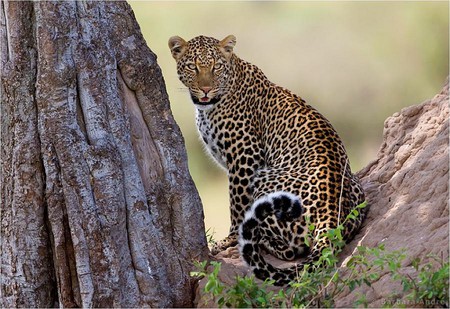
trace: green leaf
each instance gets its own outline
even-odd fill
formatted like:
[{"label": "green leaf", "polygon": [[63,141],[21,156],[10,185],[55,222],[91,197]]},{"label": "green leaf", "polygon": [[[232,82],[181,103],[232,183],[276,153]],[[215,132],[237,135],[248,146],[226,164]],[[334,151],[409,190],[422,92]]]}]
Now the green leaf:
[{"label": "green leaf", "polygon": [[305,237],[304,242],[307,247],[310,247],[311,245],[310,241],[308,237]]},{"label": "green leaf", "polygon": [[256,299],[257,300],[259,304],[263,305],[266,304],[266,299],[263,297],[261,296]]},{"label": "green leaf", "polygon": [[363,278],[363,282],[368,286],[371,287],[371,282],[365,278]]},{"label": "green leaf", "polygon": [[205,276],[205,273],[203,272],[195,271],[191,271],[190,274],[191,277],[201,277]]},{"label": "green leaf", "polygon": [[359,253],[363,254],[367,252],[367,247],[363,246],[357,246],[357,249]]},{"label": "green leaf", "polygon": [[215,283],[214,281],[208,280],[206,284],[205,285],[204,289],[206,292],[210,292],[213,288]]},{"label": "green leaf", "polygon": [[352,257],[350,257],[347,261],[346,265],[348,268],[352,268],[354,266],[356,259],[353,255]]},{"label": "green leaf", "polygon": [[356,206],[357,209],[362,209],[366,207],[367,207],[368,203],[369,202],[365,201],[364,202]]},{"label": "green leaf", "polygon": [[417,271],[418,271],[420,262],[421,261],[420,258],[417,257],[413,259],[411,263],[412,263],[412,267]]}]

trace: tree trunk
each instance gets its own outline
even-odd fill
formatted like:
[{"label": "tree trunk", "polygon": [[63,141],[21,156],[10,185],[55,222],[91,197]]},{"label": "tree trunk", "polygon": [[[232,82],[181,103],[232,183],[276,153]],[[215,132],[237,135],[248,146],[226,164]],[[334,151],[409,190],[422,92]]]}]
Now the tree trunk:
[{"label": "tree trunk", "polygon": [[146,45],[129,5],[123,2],[69,1],[5,2],[1,3],[0,29],[1,103],[1,307],[75,307],[179,307],[192,305],[192,282],[188,276],[192,260],[206,258],[207,252],[201,203],[188,172],[186,154],[179,128],[173,120],[162,75],[155,56]]}]

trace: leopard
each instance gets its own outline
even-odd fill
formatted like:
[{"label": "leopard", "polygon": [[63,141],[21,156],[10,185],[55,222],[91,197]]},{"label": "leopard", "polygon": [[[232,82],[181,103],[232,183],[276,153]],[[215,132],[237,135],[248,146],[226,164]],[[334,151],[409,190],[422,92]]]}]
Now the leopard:
[{"label": "leopard", "polygon": [[[270,81],[258,67],[238,57],[235,53],[236,36],[230,35],[221,40],[201,35],[187,41],[179,36],[169,38],[168,46],[175,61],[179,79],[187,88],[195,108],[195,116],[197,128],[209,154],[227,173],[228,178],[231,224],[228,236],[210,248],[213,255],[232,247],[238,246],[241,257],[259,280],[274,280],[275,285],[285,285],[294,280],[301,269],[316,262],[325,248],[331,248],[330,240],[323,235],[343,224],[342,238],[347,242],[354,238],[366,216],[368,208],[359,209],[359,215],[347,220],[354,209],[365,202],[365,195],[359,179],[352,173],[347,154],[342,141],[331,124],[325,117],[298,95]],[[303,262],[294,262],[294,267],[278,268],[265,261],[264,254],[270,254],[277,258],[288,261],[303,258]]]}]

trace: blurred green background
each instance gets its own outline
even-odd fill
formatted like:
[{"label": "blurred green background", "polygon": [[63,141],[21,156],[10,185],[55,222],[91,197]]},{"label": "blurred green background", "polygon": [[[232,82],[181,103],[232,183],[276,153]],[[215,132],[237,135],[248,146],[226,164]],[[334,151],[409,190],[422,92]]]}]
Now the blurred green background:
[{"label": "blurred green background", "polygon": [[419,103],[434,96],[442,87],[449,70],[449,2],[227,2],[210,2],[130,1],[131,5],[149,46],[158,57],[158,62],[162,69],[174,116],[184,135],[188,153],[190,170],[204,203],[206,227],[215,232],[214,239],[220,239],[227,235],[229,224],[229,210],[226,174],[204,152],[195,127],[194,108],[187,91],[177,78],[175,62],[172,58],[167,45],[168,38],[176,34],[187,40],[201,34],[221,39],[232,33],[238,38],[235,52],[239,57],[259,66],[270,80],[295,92],[316,108],[330,120],[343,139],[350,157],[353,171],[358,171],[375,157],[382,140],[383,124],[385,119],[403,107]]}]

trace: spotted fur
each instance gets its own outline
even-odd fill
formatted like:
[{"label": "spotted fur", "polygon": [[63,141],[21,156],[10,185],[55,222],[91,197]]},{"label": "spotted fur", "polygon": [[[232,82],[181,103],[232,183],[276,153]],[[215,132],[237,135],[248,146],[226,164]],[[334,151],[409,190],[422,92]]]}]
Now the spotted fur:
[{"label": "spotted fur", "polygon": [[[270,82],[259,68],[237,57],[233,51],[236,41],[232,34],[221,41],[210,37],[198,36],[187,42],[179,37],[170,37],[169,46],[176,61],[179,78],[188,88],[196,108],[196,122],[202,138],[212,156],[228,173],[230,198],[231,224],[229,236],[215,245],[211,252],[217,253],[239,242],[241,255],[260,279],[273,278],[277,284],[285,284],[293,279],[301,264],[285,269],[278,269],[267,263],[261,255],[262,248],[280,259],[291,260],[308,253],[305,263],[310,263],[318,258],[322,249],[330,245],[326,239],[320,236],[329,229],[336,228],[355,206],[363,202],[365,198],[358,179],[351,173],[343,143],[329,121],[301,98],[289,91]],[[348,240],[354,236],[366,214],[363,209],[358,219],[346,222],[343,237]],[[307,221],[315,226],[311,234],[307,227]],[[312,244],[310,249],[306,243]]]}]

